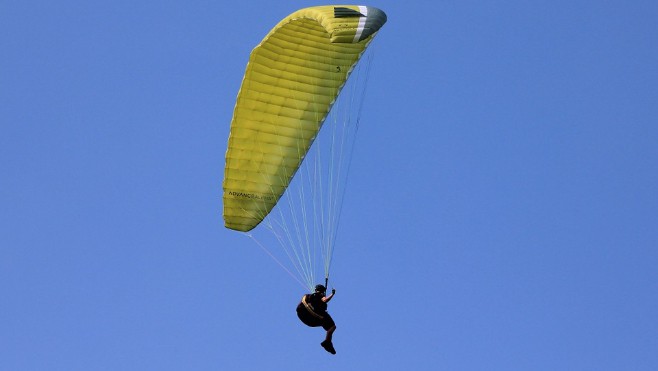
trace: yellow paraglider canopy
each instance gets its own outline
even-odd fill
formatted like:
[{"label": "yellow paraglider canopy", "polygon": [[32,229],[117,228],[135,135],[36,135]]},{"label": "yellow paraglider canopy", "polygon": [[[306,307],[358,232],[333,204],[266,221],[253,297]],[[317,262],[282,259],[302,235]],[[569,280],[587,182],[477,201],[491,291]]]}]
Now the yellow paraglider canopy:
[{"label": "yellow paraglider canopy", "polygon": [[331,107],[357,61],[386,19],[384,12],[374,7],[345,5],[347,6],[321,6],[302,9],[286,17],[273,28],[251,54],[237,99],[231,124],[224,178],[224,218],[226,227],[240,231],[249,231],[259,224],[268,214],[285,191],[321,127]]}]

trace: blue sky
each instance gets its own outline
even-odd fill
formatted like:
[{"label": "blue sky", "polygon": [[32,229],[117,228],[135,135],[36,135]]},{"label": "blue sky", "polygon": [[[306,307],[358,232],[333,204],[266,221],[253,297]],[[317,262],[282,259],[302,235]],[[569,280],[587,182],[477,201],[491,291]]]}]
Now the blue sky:
[{"label": "blue sky", "polygon": [[379,36],[331,273],[337,294],[329,309],[339,326],[333,341],[339,354],[331,356],[319,347],[323,331],[304,327],[294,315],[301,288],[244,235],[223,228],[221,190],[226,142],[233,107],[249,52],[280,19],[297,9],[318,4],[304,1],[114,1],[23,1],[0,4],[0,370],[302,370],[315,363],[318,369],[445,370],[658,370],[658,41],[658,4],[654,1],[458,1],[372,1],[389,15]]}]

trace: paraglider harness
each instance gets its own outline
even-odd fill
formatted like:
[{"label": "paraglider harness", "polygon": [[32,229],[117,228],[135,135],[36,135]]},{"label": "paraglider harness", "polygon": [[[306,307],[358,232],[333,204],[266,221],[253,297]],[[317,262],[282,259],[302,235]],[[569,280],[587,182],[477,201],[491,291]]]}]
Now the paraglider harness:
[{"label": "paraglider harness", "polygon": [[[325,320],[325,316],[318,313],[311,303],[307,302],[311,295],[315,295],[316,293],[311,294],[305,294],[302,298],[296,309],[297,314],[299,318],[302,322],[308,326],[313,327],[317,327],[322,326]],[[327,278],[325,281],[325,287],[328,280]],[[320,313],[326,313],[324,310]]]},{"label": "paraglider harness", "polygon": [[301,301],[298,305],[296,310],[299,318],[302,322],[308,326],[313,327],[317,327],[321,326],[325,318],[324,316],[317,313],[311,304],[307,302],[308,297],[313,294],[307,294],[302,297]]}]

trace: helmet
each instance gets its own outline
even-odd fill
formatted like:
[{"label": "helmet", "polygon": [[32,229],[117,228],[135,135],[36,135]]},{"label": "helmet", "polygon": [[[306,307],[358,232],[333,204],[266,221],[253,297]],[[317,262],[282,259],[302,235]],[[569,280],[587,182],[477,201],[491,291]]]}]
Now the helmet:
[{"label": "helmet", "polygon": [[315,286],[315,292],[325,293],[326,291],[326,287],[323,285],[319,284]]}]

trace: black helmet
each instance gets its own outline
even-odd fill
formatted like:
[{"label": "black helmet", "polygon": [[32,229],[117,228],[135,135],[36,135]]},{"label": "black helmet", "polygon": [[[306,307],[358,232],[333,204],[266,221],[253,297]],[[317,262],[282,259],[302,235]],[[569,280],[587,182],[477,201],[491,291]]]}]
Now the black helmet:
[{"label": "black helmet", "polygon": [[326,291],[326,287],[323,285],[319,284],[315,286],[315,292],[325,293]]}]

